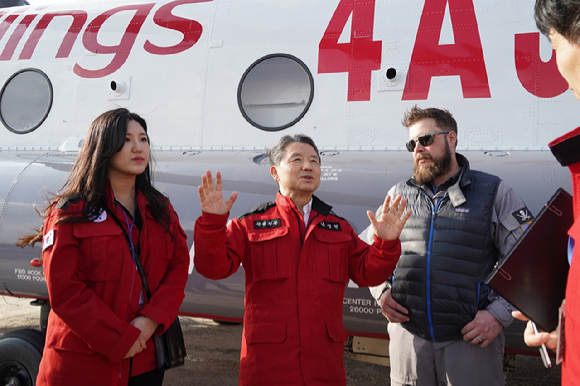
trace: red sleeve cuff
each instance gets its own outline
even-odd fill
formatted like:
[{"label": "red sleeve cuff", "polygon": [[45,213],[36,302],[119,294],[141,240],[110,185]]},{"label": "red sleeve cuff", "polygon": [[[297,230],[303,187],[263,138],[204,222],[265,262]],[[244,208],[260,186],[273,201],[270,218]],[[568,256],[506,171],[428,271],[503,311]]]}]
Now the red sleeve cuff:
[{"label": "red sleeve cuff", "polygon": [[398,248],[400,249],[400,239],[398,238],[394,240],[387,240],[381,239],[374,235],[374,242],[373,244],[379,249],[383,251],[390,251],[394,250]]},{"label": "red sleeve cuff", "polygon": [[121,363],[132,346],[135,341],[139,338],[140,334],[140,330],[129,323],[127,327],[118,341],[107,355],[110,360],[115,363]]},{"label": "red sleeve cuff", "polygon": [[212,227],[218,227],[225,226],[229,217],[229,211],[227,214],[223,215],[202,212],[202,215],[200,217],[200,225]]}]

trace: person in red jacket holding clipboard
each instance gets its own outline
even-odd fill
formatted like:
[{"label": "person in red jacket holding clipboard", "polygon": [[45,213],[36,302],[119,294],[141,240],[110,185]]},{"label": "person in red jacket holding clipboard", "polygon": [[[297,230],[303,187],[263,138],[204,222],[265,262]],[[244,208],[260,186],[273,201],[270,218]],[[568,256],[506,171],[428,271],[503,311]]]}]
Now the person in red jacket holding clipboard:
[{"label": "person in red jacket holding clipboard", "polygon": [[372,212],[367,212],[375,230],[374,243],[370,246],[359,238],[347,221],[337,216],[328,205],[313,195],[320,183],[321,168],[318,149],[310,137],[297,135],[292,137],[284,136],[270,152],[271,175],[280,188],[275,201],[261,205],[234,220],[226,228],[229,212],[237,197],[236,191],[226,201],[222,194],[221,174],[217,171],[215,183],[209,170],[203,177],[199,191],[202,213],[194,225],[195,269],[205,277],[216,280],[231,276],[243,264],[246,279],[245,308],[239,380],[239,385],[285,385],[289,386],[320,385],[347,385],[343,362],[343,346],[347,336],[342,319],[344,289],[351,278],[359,286],[379,285],[390,276],[400,255],[399,234],[411,213],[405,210],[406,201],[398,197],[391,203],[387,196],[381,220],[377,220]]},{"label": "person in red jacket holding clipboard", "polygon": [[[574,248],[575,242],[580,242],[580,127],[552,141],[549,145],[550,149],[561,165],[569,168],[572,178],[574,222],[568,233],[570,238],[569,249],[569,259],[571,263],[567,281],[566,298],[561,317],[564,321],[564,331],[559,335],[557,330],[550,333],[544,332],[535,334],[530,321],[525,331],[524,340],[530,346],[539,346],[543,344],[555,351],[559,339],[564,348],[562,371],[562,386],[580,385],[580,247]],[[541,32],[549,38],[556,53],[556,60],[559,71],[574,92],[574,96],[580,100],[580,0],[537,0],[535,6],[536,23]],[[527,320],[523,315],[517,313],[513,315],[522,320]]]}]

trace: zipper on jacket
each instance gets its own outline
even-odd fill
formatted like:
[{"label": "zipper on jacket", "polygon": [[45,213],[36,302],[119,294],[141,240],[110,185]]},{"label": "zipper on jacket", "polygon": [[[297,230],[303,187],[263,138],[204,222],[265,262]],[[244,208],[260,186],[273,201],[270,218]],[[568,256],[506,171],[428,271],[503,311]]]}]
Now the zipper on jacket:
[{"label": "zipper on jacket", "polygon": [[296,217],[298,226],[300,243],[301,243],[301,248],[303,247],[304,241],[302,235],[301,226],[302,220],[300,217],[299,213],[295,210],[293,208],[294,213]]},{"label": "zipper on jacket", "polygon": [[[318,213],[317,212],[315,216],[310,218],[309,221],[309,223],[313,223],[315,219],[319,216],[321,215]],[[306,224],[306,231],[308,231],[309,225],[310,224]],[[311,213],[312,215],[312,210]]]},{"label": "zipper on jacket", "polygon": [[433,205],[433,201],[422,190],[421,192],[429,201],[431,207],[432,213],[430,228],[428,248],[427,258],[426,279],[426,290],[427,312],[430,333],[432,342],[435,342],[434,327],[432,318],[431,305],[431,293],[430,289],[431,283],[431,263],[432,251],[433,239],[435,227],[435,222],[437,214],[442,202],[448,198],[448,194],[438,201],[436,206]]},{"label": "zipper on jacket", "polygon": [[479,302],[481,294],[481,289],[483,286],[483,288],[486,292],[485,300],[483,309],[487,309],[487,307],[489,304],[490,288],[483,283],[481,282],[479,283],[478,284],[478,289],[477,293],[476,306],[479,311]]}]

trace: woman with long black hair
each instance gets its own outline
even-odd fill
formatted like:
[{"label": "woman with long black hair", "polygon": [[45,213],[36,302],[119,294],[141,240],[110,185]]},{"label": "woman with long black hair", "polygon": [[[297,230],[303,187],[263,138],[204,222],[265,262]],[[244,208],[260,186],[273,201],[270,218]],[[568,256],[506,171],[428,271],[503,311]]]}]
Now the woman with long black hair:
[{"label": "woman with long black hair", "polygon": [[[168,199],[151,185],[150,146],[146,122],[136,114],[121,108],[103,113],[91,124],[70,175],[54,201],[44,211],[44,224],[37,234],[24,237],[19,244],[23,246],[42,240],[43,246],[42,259],[51,305],[45,346],[36,385],[162,385],[163,372],[158,370],[153,334],[162,334],[173,322],[184,297],[184,288],[187,280],[189,259],[186,236]],[[136,268],[136,258],[141,262],[150,291],[150,299],[144,292],[140,276]]]}]

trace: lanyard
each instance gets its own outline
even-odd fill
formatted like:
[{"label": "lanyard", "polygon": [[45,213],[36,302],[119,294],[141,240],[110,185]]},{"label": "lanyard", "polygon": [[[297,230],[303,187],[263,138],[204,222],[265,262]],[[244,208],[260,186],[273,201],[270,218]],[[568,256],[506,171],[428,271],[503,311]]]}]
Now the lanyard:
[{"label": "lanyard", "polygon": [[[109,208],[105,206],[105,210],[108,212],[111,217],[120,228],[126,240],[129,245],[132,256],[138,272],[141,278],[142,283],[145,294],[150,299],[151,295],[143,268],[138,255],[135,250],[131,238],[127,232],[122,226],[116,215],[111,212]],[[133,216],[133,224],[129,225],[128,217],[127,219],[124,209],[121,208],[125,216],[126,222],[129,230],[132,230],[134,222],[135,216]],[[137,208],[137,204],[135,204],[135,209]],[[120,206],[121,204],[115,200]]]},{"label": "lanyard", "polygon": [[132,230],[134,226],[135,222],[136,209],[137,207],[136,196],[135,198],[135,203],[132,220],[130,224],[128,218],[122,205],[116,200],[115,199],[115,203],[121,207],[120,209],[124,216],[128,230],[128,241],[130,245],[130,249],[132,257],[136,265],[137,265],[135,249],[134,245],[132,241]]}]

